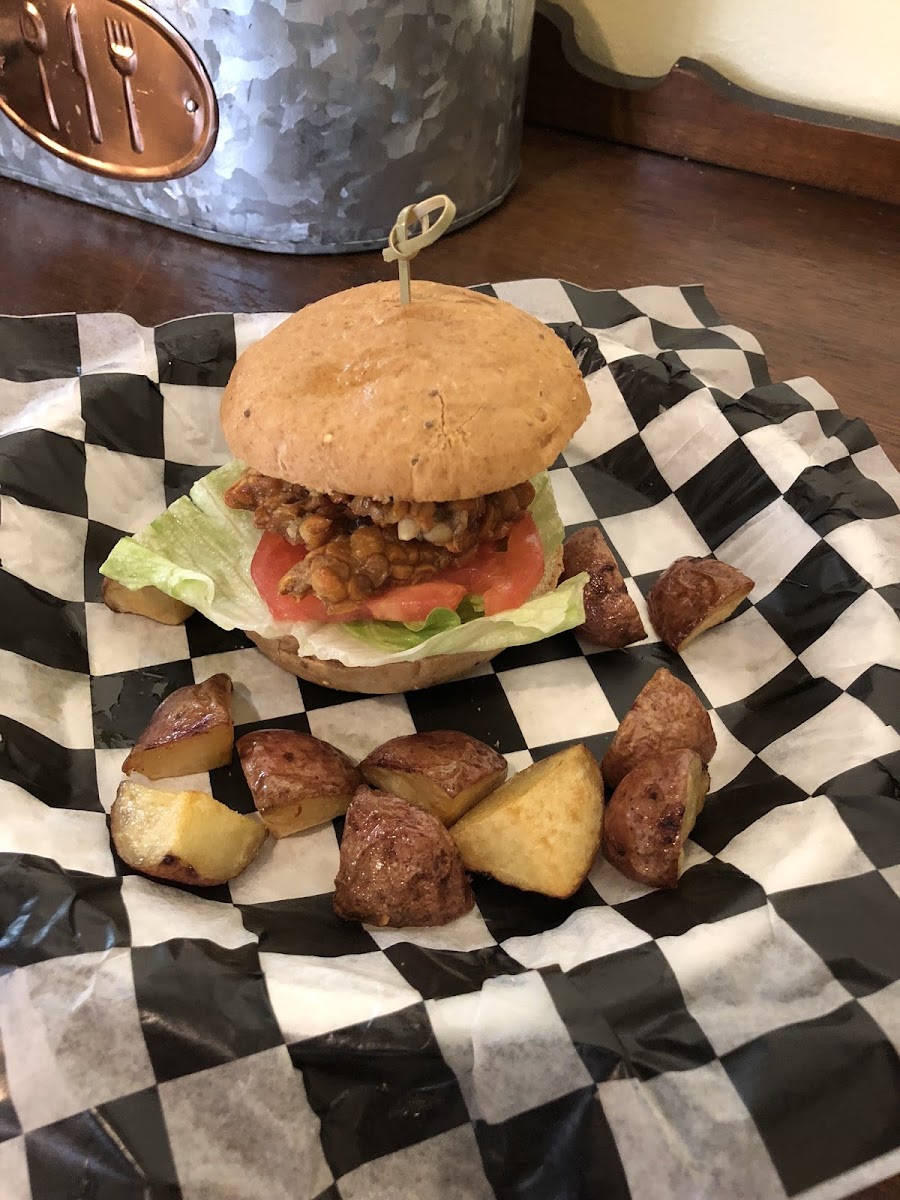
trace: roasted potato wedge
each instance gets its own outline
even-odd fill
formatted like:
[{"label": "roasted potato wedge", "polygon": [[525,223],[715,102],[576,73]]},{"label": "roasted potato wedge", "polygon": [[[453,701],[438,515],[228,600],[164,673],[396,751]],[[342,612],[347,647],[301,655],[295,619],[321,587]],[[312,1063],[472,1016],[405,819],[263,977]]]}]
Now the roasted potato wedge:
[{"label": "roasted potato wedge", "polygon": [[310,735],[286,729],[271,729],[246,734],[238,740],[236,747],[256,808],[269,831],[279,838],[319,825],[345,813],[355,791],[362,781],[360,773],[344,753],[329,743]]},{"label": "roasted potato wedge", "polygon": [[508,885],[562,899],[574,893],[586,878],[600,846],[603,812],[603,782],[597,763],[584,745],[576,745],[537,763],[514,776],[463,817],[450,831],[468,870],[488,874]]},{"label": "roasted potato wedge", "polygon": [[611,648],[620,648],[644,639],[647,635],[637,608],[628,592],[615,558],[599,527],[588,527],[577,531],[565,542],[563,578],[568,579],[586,571],[590,579],[584,590],[585,623],[576,630],[592,641]]},{"label": "roasted potato wedge", "polygon": [[649,614],[654,627],[664,642],[679,653],[704,631],[725,621],[752,590],[756,583],[738,569],[722,561],[687,556],[675,560],[652,586],[647,598]]},{"label": "roasted potato wedge", "polygon": [[132,590],[110,578],[104,577],[101,587],[101,597],[106,606],[116,613],[126,613],[139,615],[163,624],[174,625],[182,624],[195,610],[190,606],[169,596],[152,586]]},{"label": "roasted potato wedge", "polygon": [[682,867],[683,846],[703,806],[709,785],[709,775],[699,755],[692,750],[677,750],[643,762],[624,778],[607,804],[603,834],[603,853],[609,862],[631,880],[657,888],[676,888]]},{"label": "roasted potato wedge", "polygon": [[234,730],[231,712],[232,681],[226,673],[214,675],[202,683],[178,689],[163,700],[123,764],[124,774],[139,773],[150,779],[173,778],[208,770],[225,765],[231,760],[234,736]]},{"label": "roasted potato wedge", "polygon": [[614,790],[626,775],[642,762],[674,750],[691,749],[699,754],[704,764],[708,764],[715,753],[716,741],[709,716],[693,690],[664,668],[659,668],[645,686],[624,718],[602,761],[603,776],[608,789]]},{"label": "roasted potato wedge", "polygon": [[266,828],[254,818],[236,813],[207,794],[193,791],[163,792],[129,781],[120,784],[111,812],[111,835],[117,852],[130,867],[153,878],[203,886],[217,886],[239,875],[255,857],[267,836]]},{"label": "roasted potato wedge", "polygon": [[446,829],[436,817],[390,794],[362,786],[356,792],[348,810],[340,850],[340,866],[335,880],[334,909],[339,916],[378,926],[406,927],[444,925],[471,910],[475,900],[458,851]]},{"label": "roasted potato wedge", "polygon": [[506,779],[508,765],[504,757],[484,743],[465,733],[451,730],[440,730],[394,738],[372,751],[360,765],[360,771],[372,786],[389,792],[435,815],[448,827]]}]

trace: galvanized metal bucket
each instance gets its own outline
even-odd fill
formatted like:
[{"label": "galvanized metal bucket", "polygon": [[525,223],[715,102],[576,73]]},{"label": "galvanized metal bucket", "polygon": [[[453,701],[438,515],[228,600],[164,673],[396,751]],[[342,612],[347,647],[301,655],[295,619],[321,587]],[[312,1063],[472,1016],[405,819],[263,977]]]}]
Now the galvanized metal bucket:
[{"label": "galvanized metal bucket", "polygon": [[500,203],[516,180],[534,0],[155,0],[153,9],[136,0],[3,0],[0,30],[0,106],[12,120],[0,119],[0,173],[72,197],[213,240],[282,253],[341,252],[381,247],[401,206],[436,192],[450,192],[457,203],[457,224],[470,221]]}]

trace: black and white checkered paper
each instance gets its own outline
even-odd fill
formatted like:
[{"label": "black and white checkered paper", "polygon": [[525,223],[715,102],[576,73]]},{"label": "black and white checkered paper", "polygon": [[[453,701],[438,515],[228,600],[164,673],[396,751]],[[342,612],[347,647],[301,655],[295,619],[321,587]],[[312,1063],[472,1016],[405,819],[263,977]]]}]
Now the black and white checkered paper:
[{"label": "black and white checkered paper", "polygon": [[[652,638],[625,651],[601,652],[570,634],[506,652],[471,677],[420,693],[379,698],[334,693],[282,674],[237,635],[196,617],[174,628],[108,612],[100,602],[98,567],[121,534],[137,530],[228,454],[216,420],[220,392],[240,351],[280,318],[206,315],[147,329],[120,315],[0,318],[0,737],[0,1036],[0,1197],[197,1200],[626,1200],[839,1198],[900,1168],[900,480],[865,424],[845,418],[812,378],[773,385],[755,338],[722,322],[698,287],[594,292],[546,279],[497,285],[491,290],[553,324],[582,361],[594,410],[551,474],[568,530],[599,518],[639,607],[657,574],[678,555],[715,553],[757,581],[748,603],[677,657]],[[601,755],[640,687],[661,664],[689,683],[709,707],[718,740],[710,796],[687,850],[687,869],[676,894],[649,892],[599,861],[575,897],[556,902],[477,879],[475,911],[445,929],[375,930],[337,920],[330,907],[341,823],[266,845],[256,862],[229,886],[206,890],[156,884],[128,870],[112,851],[106,826],[124,755],[170,690],[225,670],[234,678],[237,732],[272,725],[311,731],[358,758],[387,737],[444,726],[466,730],[498,747],[517,769],[577,740]],[[253,810],[238,766],[192,780],[238,811]]]}]

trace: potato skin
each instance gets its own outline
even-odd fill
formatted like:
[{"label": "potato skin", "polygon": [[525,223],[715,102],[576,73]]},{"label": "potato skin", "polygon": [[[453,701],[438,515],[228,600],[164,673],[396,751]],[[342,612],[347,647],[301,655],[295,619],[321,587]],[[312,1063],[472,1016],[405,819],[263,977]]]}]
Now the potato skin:
[{"label": "potato skin", "polygon": [[438,730],[429,732],[401,736],[384,743],[371,752],[359,766],[363,774],[372,767],[424,775],[439,787],[452,799],[488,775],[508,769],[506,759],[491,747],[463,732],[452,730]]},{"label": "potato skin", "polygon": [[709,776],[698,755],[690,750],[677,750],[643,762],[624,778],[607,804],[603,833],[603,853],[607,860],[629,879],[653,887],[672,889],[677,887],[684,840],[692,827],[703,804],[709,784]]},{"label": "potato skin", "polygon": [[361,782],[359,771],[348,756],[335,746],[312,735],[284,729],[267,729],[244,734],[235,745],[248,783],[253,792],[271,776],[282,776],[304,781],[310,794],[323,795],[352,794]]},{"label": "potato skin", "polygon": [[329,820],[345,811],[355,790],[362,783],[362,777],[348,756],[336,747],[311,735],[285,729],[268,729],[245,734],[237,742],[236,749],[257,810],[270,831],[277,837],[286,836]]},{"label": "potato skin", "polygon": [[[233,686],[230,677],[224,673],[219,673],[200,683],[177,689],[162,701],[123,764],[123,773],[128,774],[136,772],[145,773],[147,752],[162,749],[219,727],[231,730],[227,740],[227,753],[222,756],[222,761],[211,765],[224,765],[230,759],[233,734],[233,721],[230,708]],[[172,775],[155,770],[148,778],[166,778]],[[202,768],[208,769],[209,763]]]},{"label": "potato skin", "polygon": [[341,917],[383,927],[436,926],[446,924],[470,911],[475,901],[459,852],[446,829],[436,817],[389,794],[362,785],[356,792],[347,811],[333,902],[335,911]]},{"label": "potato skin", "polygon": [[567,579],[586,571],[590,576],[584,591],[585,623],[576,630],[591,640],[611,648],[620,648],[644,639],[647,635],[636,605],[629,594],[615,558],[598,526],[577,530],[565,543],[563,578]]},{"label": "potato skin", "polygon": [[626,775],[642,762],[674,750],[691,749],[699,754],[704,764],[708,764],[716,751],[716,739],[709,716],[693,690],[664,668],[659,668],[642,690],[621,723],[615,736],[602,761],[603,776],[608,788],[614,790]]},{"label": "potato skin", "polygon": [[674,561],[655,582],[647,596],[648,609],[653,626],[664,642],[676,651],[681,650],[700,632],[724,621],[755,586],[754,582],[735,567],[719,560],[685,556]]}]

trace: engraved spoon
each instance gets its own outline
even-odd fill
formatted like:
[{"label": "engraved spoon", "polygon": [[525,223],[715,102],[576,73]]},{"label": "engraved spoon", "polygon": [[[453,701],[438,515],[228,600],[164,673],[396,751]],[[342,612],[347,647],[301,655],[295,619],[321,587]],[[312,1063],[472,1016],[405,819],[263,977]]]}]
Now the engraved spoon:
[{"label": "engraved spoon", "polygon": [[32,0],[27,0],[20,15],[20,26],[24,41],[36,58],[44,100],[50,124],[54,131],[59,131],[60,127],[52,97],[43,60],[48,44],[47,30],[42,17]]}]

